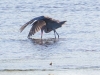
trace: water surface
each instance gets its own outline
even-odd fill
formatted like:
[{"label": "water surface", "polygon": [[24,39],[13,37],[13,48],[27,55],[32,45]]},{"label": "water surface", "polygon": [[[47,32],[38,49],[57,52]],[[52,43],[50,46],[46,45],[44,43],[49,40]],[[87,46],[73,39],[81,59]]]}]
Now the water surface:
[{"label": "water surface", "polygon": [[[0,1],[0,15],[1,13],[0,20],[0,49],[0,70],[27,70],[44,71],[42,70],[51,71],[61,71],[75,69],[75,70],[80,69],[85,69],[83,70],[92,69],[100,69],[100,20],[100,1],[98,0],[83,0],[85,1],[77,0],[60,0],[62,1],[54,0],[49,0],[51,1],[43,0],[45,1],[40,0],[34,1],[36,0],[23,0],[25,1],[17,0],[12,0],[14,1],[8,0],[2,0],[4,1]],[[25,23],[31,19],[38,16],[42,16],[41,15],[49,16],[53,18],[61,21],[65,20],[68,22],[56,31],[60,34],[60,39],[55,41],[54,38],[54,34],[53,32],[47,33],[49,34],[44,33],[43,38],[44,43],[41,46],[40,41],[40,32],[36,33],[33,37],[35,39],[28,39],[27,36],[29,31],[31,27],[31,25],[26,28],[22,33],[19,32],[19,28]],[[52,61],[52,67],[50,64]]]}]

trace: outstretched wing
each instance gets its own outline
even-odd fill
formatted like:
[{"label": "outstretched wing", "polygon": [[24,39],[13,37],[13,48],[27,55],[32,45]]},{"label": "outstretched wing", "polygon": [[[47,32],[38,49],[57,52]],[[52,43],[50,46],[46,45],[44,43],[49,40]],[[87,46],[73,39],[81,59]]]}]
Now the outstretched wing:
[{"label": "outstretched wing", "polygon": [[40,17],[33,18],[33,19],[26,23],[20,28],[20,32],[22,32],[25,28],[27,26],[30,24],[34,23],[35,20],[40,20],[44,19],[44,16],[40,16]]},{"label": "outstretched wing", "polygon": [[42,20],[37,20],[39,21],[34,22],[32,28],[31,28],[29,33],[28,36],[28,37],[32,35],[33,33],[33,35],[40,30],[41,30],[42,27],[46,25],[46,22]]},{"label": "outstretched wing", "polygon": [[34,22],[34,19],[31,20],[23,25],[20,29],[20,33],[21,32],[23,31],[25,27]]}]

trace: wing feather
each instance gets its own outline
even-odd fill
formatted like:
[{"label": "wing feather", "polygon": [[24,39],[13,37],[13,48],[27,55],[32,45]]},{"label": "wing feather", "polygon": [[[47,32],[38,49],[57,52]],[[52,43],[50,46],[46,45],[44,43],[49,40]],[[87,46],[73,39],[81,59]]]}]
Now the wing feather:
[{"label": "wing feather", "polygon": [[44,16],[40,16],[35,18],[34,18],[26,23],[20,28],[20,32],[22,32],[25,28],[27,26],[30,24],[34,23],[35,19],[36,21],[41,20],[45,18]]},{"label": "wing feather", "polygon": [[42,27],[46,25],[46,22],[42,20],[37,20],[39,21],[34,22],[32,28],[31,28],[28,36],[31,36],[33,33],[33,35],[40,30],[41,30]]},{"label": "wing feather", "polygon": [[34,19],[31,20],[23,25],[20,29],[20,33],[21,32],[25,29],[25,27],[34,22]]}]

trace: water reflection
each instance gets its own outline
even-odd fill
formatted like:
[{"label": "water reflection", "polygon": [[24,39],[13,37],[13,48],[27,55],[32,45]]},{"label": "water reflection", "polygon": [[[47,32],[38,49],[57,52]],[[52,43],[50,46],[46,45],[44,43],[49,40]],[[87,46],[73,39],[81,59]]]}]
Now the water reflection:
[{"label": "water reflection", "polygon": [[50,38],[46,39],[42,39],[42,42],[41,39],[38,39],[30,38],[30,40],[33,44],[46,45],[51,45],[58,42],[59,40],[60,39]]}]

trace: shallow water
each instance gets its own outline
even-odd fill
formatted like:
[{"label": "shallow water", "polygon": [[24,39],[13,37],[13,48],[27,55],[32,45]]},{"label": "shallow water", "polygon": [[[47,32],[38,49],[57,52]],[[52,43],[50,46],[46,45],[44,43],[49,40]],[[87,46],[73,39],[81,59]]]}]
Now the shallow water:
[{"label": "shallow water", "polygon": [[[50,1],[44,0],[44,2],[41,0],[33,1],[35,0],[12,0],[14,1],[8,0],[2,0],[4,1],[0,1],[0,15],[1,13],[0,20],[0,49],[0,70],[27,70],[38,70],[40,71],[45,70],[49,71],[50,70],[54,71],[58,70],[60,71],[72,69],[100,69],[100,33],[99,35],[100,29],[100,2],[99,0],[83,0],[85,1],[78,0],[72,1],[74,0],[64,0],[60,1],[56,0],[52,0]],[[25,23],[31,19],[41,15],[45,15],[62,21],[67,19],[67,23],[57,30],[60,36],[60,39],[55,41],[53,32],[47,33],[49,34],[44,33],[43,38],[43,44],[41,44],[40,39],[40,32],[36,33],[33,37],[35,39],[28,39],[27,36],[30,29],[31,25],[25,29],[22,33],[19,32],[19,28]],[[49,64],[52,62],[52,65]]]}]

